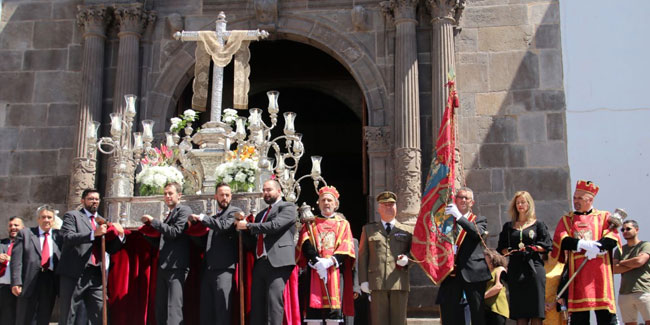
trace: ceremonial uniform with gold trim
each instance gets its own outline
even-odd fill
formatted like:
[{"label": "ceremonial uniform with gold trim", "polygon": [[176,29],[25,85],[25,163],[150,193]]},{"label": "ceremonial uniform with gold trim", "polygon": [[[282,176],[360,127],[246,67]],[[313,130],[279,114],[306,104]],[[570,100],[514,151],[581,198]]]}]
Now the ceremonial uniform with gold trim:
[{"label": "ceremonial uniform with gold trim", "polygon": [[568,312],[576,312],[594,310],[606,310],[615,315],[616,310],[611,262],[611,249],[620,244],[617,229],[610,230],[608,222],[610,212],[592,209],[584,214],[573,212],[563,216],[557,225],[553,239],[553,250],[550,258],[557,258],[560,262],[568,264],[570,278],[586,258],[584,251],[577,251],[578,240],[582,239],[586,240],[597,241],[601,244],[600,248],[604,253],[589,261],[570,284],[568,290]]},{"label": "ceremonial uniform with gold trim", "polygon": [[[354,245],[349,223],[341,214],[336,213],[330,217],[317,216],[313,222],[304,224],[300,232],[296,255],[299,266],[304,267],[307,263],[316,264],[316,257],[327,258],[335,257],[338,265],[327,270],[327,291],[325,291],[323,282],[319,277],[316,269],[309,268],[309,292],[307,314],[306,319],[343,319],[342,310],[346,314],[353,313],[352,270],[355,259]],[[341,308],[345,305],[343,301],[347,295],[347,308]],[[345,279],[342,284],[341,277],[345,273]],[[328,301],[327,292],[332,300]],[[308,233],[310,226],[312,234]]]},{"label": "ceremonial uniform with gold trim", "polygon": [[[405,324],[408,294],[410,288],[408,267],[401,267],[396,264],[399,255],[410,255],[413,228],[396,221],[389,235],[380,221],[367,224],[363,227],[359,250],[359,270],[358,277],[360,283],[368,282],[371,293],[371,302],[372,324],[400,325]],[[381,317],[382,313],[390,311],[390,317]]]}]

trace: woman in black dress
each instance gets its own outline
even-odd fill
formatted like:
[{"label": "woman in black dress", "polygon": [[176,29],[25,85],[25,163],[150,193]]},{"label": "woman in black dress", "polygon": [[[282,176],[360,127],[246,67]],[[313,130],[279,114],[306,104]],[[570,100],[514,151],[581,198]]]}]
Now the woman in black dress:
[{"label": "woman in black dress", "polygon": [[511,221],[505,223],[499,237],[497,250],[502,254],[509,257],[508,270],[508,281],[510,318],[516,320],[518,325],[523,324],[541,324],[545,316],[544,312],[545,302],[545,271],[541,254],[549,251],[553,247],[547,226],[543,222],[536,219],[533,197],[526,191],[518,191],[514,196],[509,206],[509,213],[511,217]]}]

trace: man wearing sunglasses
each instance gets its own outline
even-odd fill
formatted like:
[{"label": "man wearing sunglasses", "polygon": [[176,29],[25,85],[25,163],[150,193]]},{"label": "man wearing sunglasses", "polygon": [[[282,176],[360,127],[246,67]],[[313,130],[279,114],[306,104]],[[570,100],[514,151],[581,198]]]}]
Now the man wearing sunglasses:
[{"label": "man wearing sunglasses", "polygon": [[621,229],[623,236],[628,243],[622,247],[622,251],[616,250],[614,257],[614,273],[621,274],[621,283],[619,293],[619,306],[621,310],[622,318],[625,324],[637,324],[638,314],[641,313],[645,323],[650,325],[650,263],[648,263],[650,256],[650,243],[638,240],[638,223],[634,220],[626,220]]}]

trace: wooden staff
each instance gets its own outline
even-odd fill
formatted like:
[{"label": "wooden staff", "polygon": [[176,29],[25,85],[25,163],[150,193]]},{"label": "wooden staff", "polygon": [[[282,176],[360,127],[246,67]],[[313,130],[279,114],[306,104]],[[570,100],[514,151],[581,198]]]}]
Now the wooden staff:
[{"label": "wooden staff", "polygon": [[[238,271],[239,281],[238,285],[239,289],[239,300],[240,306],[239,310],[240,316],[240,325],[245,325],[245,307],[244,284],[244,273],[243,254],[244,256],[243,247],[243,240],[242,233],[240,230],[238,233],[238,259],[239,267]],[[238,220],[244,220],[244,213],[242,212],[235,213],[235,218]]]}]

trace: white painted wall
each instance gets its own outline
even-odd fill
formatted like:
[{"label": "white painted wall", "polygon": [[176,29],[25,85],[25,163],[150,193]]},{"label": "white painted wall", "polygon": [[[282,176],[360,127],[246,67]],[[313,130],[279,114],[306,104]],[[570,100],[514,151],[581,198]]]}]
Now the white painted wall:
[{"label": "white painted wall", "polygon": [[[596,208],[612,211],[616,208],[625,208],[630,218],[639,221],[641,240],[650,240],[650,221],[646,201],[650,201],[650,62],[650,17],[650,1],[644,0],[569,0],[560,2],[564,79],[567,108],[567,129],[569,162],[572,187],[578,179],[592,180],[601,187],[594,204]],[[620,277],[616,274],[617,290]]]}]

